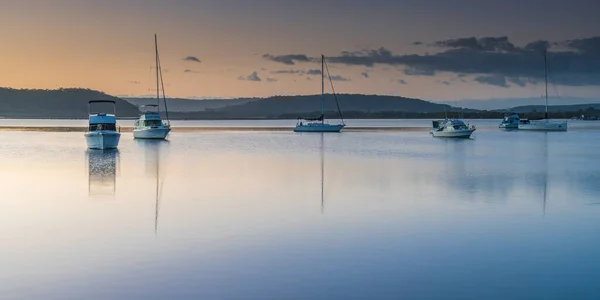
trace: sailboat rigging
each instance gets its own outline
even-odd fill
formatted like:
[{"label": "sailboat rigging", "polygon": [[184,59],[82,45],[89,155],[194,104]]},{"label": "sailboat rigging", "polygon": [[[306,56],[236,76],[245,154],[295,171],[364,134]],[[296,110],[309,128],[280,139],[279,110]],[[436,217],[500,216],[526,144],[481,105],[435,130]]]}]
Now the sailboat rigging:
[{"label": "sailboat rigging", "polygon": [[[135,123],[133,133],[135,139],[165,139],[171,130],[165,91],[161,65],[158,49],[157,35],[155,34],[154,38],[155,44],[156,83],[156,104],[144,105],[140,107],[140,109],[151,108],[151,109],[141,114],[139,118]],[[161,90],[162,92],[162,99],[164,104],[166,121],[163,122],[160,113]],[[156,111],[149,111],[153,109]]]},{"label": "sailboat rigging", "polygon": [[543,131],[567,131],[568,126],[566,121],[562,122],[551,121],[549,118],[548,107],[548,72],[547,55],[547,51],[544,51],[544,67],[545,89],[545,93],[544,97],[545,99],[545,103],[544,118],[541,120],[533,120],[526,122],[520,122],[518,125],[518,129],[522,130]]},{"label": "sailboat rigging", "polygon": [[[322,55],[321,58],[321,112],[319,117],[313,118],[298,118],[298,121],[294,130],[296,132],[340,132],[345,126],[345,124],[334,87],[324,55]],[[341,122],[340,124],[334,125],[325,122],[325,76],[326,72],[332,88],[332,93],[334,97]]]}]

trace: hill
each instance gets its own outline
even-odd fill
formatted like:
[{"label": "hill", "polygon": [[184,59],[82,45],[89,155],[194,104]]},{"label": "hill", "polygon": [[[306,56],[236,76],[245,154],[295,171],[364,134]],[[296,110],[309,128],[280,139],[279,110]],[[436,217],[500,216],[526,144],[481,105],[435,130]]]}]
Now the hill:
[{"label": "hill", "polygon": [[0,88],[0,117],[9,118],[59,118],[86,119],[88,116],[88,101],[93,100],[114,100],[116,103],[117,117],[134,117],[138,115],[138,111],[137,107],[124,100],[106,94],[101,92],[88,89],[59,89],[55,90],[25,89]]},{"label": "hill", "polygon": [[[209,109],[218,109],[227,106],[244,104],[253,101],[260,99],[258,98],[248,98],[226,99],[212,99],[200,100],[180,98],[167,98],[167,103],[169,111],[174,112],[197,112]],[[156,104],[156,98],[122,98],[125,100],[139,107],[139,106],[147,104]],[[161,100],[160,105],[161,110],[164,110],[164,105]]]},{"label": "hill", "polygon": [[[484,110],[496,110],[507,109],[513,107],[539,105],[544,105],[544,99],[540,97],[530,97],[528,98],[501,98],[479,99],[468,99],[452,101],[436,101],[436,103],[452,105],[452,106],[463,107],[471,109]],[[584,104],[589,104],[600,103],[600,98],[563,97],[557,98],[552,96],[549,100],[549,105],[557,106],[564,106]]]},{"label": "hill", "polygon": [[[207,114],[219,115],[223,117],[240,118],[244,117],[253,118],[275,118],[283,116],[315,116],[320,114],[321,106],[321,95],[305,95],[303,96],[276,96],[257,100],[237,105],[233,105],[211,110],[207,110]],[[438,104],[417,99],[391,96],[349,94],[342,94],[338,96],[339,103],[342,113],[347,112],[369,113],[390,112],[418,112],[422,113],[441,112],[454,109],[448,105]],[[333,95],[325,95],[325,111],[335,114],[337,107]]]},{"label": "hill", "polygon": [[[589,104],[565,105],[548,106],[548,110],[550,113],[555,112],[575,112],[596,111],[600,110],[600,103],[593,103]],[[519,106],[508,109],[508,111],[519,113],[538,112],[542,112],[546,109],[544,105],[527,105],[525,106]]]}]

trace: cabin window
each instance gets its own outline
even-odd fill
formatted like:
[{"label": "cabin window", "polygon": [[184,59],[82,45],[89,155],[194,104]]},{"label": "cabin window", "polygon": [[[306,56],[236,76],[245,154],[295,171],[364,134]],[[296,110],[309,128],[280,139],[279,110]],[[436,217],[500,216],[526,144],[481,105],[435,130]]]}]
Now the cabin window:
[{"label": "cabin window", "polygon": [[161,126],[162,124],[161,120],[145,120],[144,122],[144,126],[151,127]]},{"label": "cabin window", "polygon": [[89,127],[89,131],[96,131],[107,130],[116,131],[116,125],[114,124],[90,124]]}]

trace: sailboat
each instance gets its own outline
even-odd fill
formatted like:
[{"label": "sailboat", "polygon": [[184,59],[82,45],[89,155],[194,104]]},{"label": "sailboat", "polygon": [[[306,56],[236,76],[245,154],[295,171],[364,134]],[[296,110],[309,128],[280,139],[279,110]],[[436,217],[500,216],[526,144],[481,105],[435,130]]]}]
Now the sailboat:
[{"label": "sailboat", "polygon": [[528,122],[521,122],[517,125],[519,130],[544,131],[567,131],[567,122],[558,122],[549,120],[548,115],[548,79],[547,56],[547,51],[544,51],[545,82],[545,112],[543,120],[532,120]]},{"label": "sailboat", "polygon": [[321,113],[319,117],[315,118],[298,118],[296,126],[294,129],[295,132],[340,132],[345,126],[343,118],[335,92],[333,88],[333,83],[327,67],[327,74],[332,87],[332,92],[334,96],[341,121],[341,124],[333,125],[325,122],[324,114],[325,106],[324,108],[325,98],[324,88],[325,82],[325,68],[326,64],[324,54],[321,57],[321,103]]},{"label": "sailboat", "polygon": [[[157,37],[155,33],[155,51],[156,73],[156,105],[145,105],[141,107],[142,113],[139,118],[134,124],[133,135],[135,139],[165,139],[171,130],[165,94],[164,89],[164,83],[162,79],[162,73],[158,50]],[[166,122],[161,119],[159,102],[160,104],[160,93],[162,89],[162,95],[165,108]],[[147,108],[150,109],[145,112],[142,111]]]}]

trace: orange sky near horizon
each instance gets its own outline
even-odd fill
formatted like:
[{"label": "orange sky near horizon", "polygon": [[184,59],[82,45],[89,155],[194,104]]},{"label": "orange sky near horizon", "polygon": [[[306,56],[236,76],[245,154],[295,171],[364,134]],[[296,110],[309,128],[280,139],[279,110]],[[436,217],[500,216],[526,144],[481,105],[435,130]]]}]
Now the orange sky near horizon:
[{"label": "orange sky near horizon", "polygon": [[[258,97],[275,95],[320,94],[319,76],[272,74],[280,70],[306,70],[320,68],[318,63],[284,65],[261,58],[264,53],[277,54],[301,53],[316,57],[322,53],[327,56],[367,48],[385,47],[400,54],[421,53],[426,51],[412,45],[412,41],[423,40],[427,41],[459,36],[482,35],[481,29],[465,24],[449,22],[445,29],[421,21],[424,13],[399,18],[400,10],[386,12],[385,7],[361,12],[354,0],[349,0],[347,7],[338,11],[339,21],[330,23],[327,15],[315,13],[312,6],[293,6],[286,11],[281,3],[274,12],[265,6],[274,2],[258,0],[255,6],[239,1],[202,1],[182,0],[170,1],[100,1],[92,0],[24,1],[2,0],[3,8],[0,12],[0,27],[2,31],[0,86],[16,88],[32,88],[53,89],[63,87],[80,87],[98,90],[114,95],[138,96],[154,93],[155,78],[152,68],[154,61],[153,35],[157,32],[167,95],[171,97]],[[350,80],[335,82],[336,92],[397,95],[433,100],[441,99],[488,98],[522,96],[535,98],[543,92],[540,85],[508,88],[457,81],[455,75],[440,72],[435,76],[406,76],[400,67],[376,65],[372,67],[331,64],[332,73]],[[561,87],[562,93],[577,96],[598,95],[598,87]],[[255,71],[262,81],[239,80]],[[501,34],[503,26],[491,26],[487,29],[490,34]],[[399,28],[412,28],[404,37],[394,31]],[[188,56],[198,57],[202,63],[182,60]],[[515,34],[517,40],[528,41],[528,37],[522,33]],[[399,84],[397,80],[404,80],[408,84]],[[504,34],[510,34],[512,30],[504,30]],[[354,17],[350,21],[341,18]]]}]

